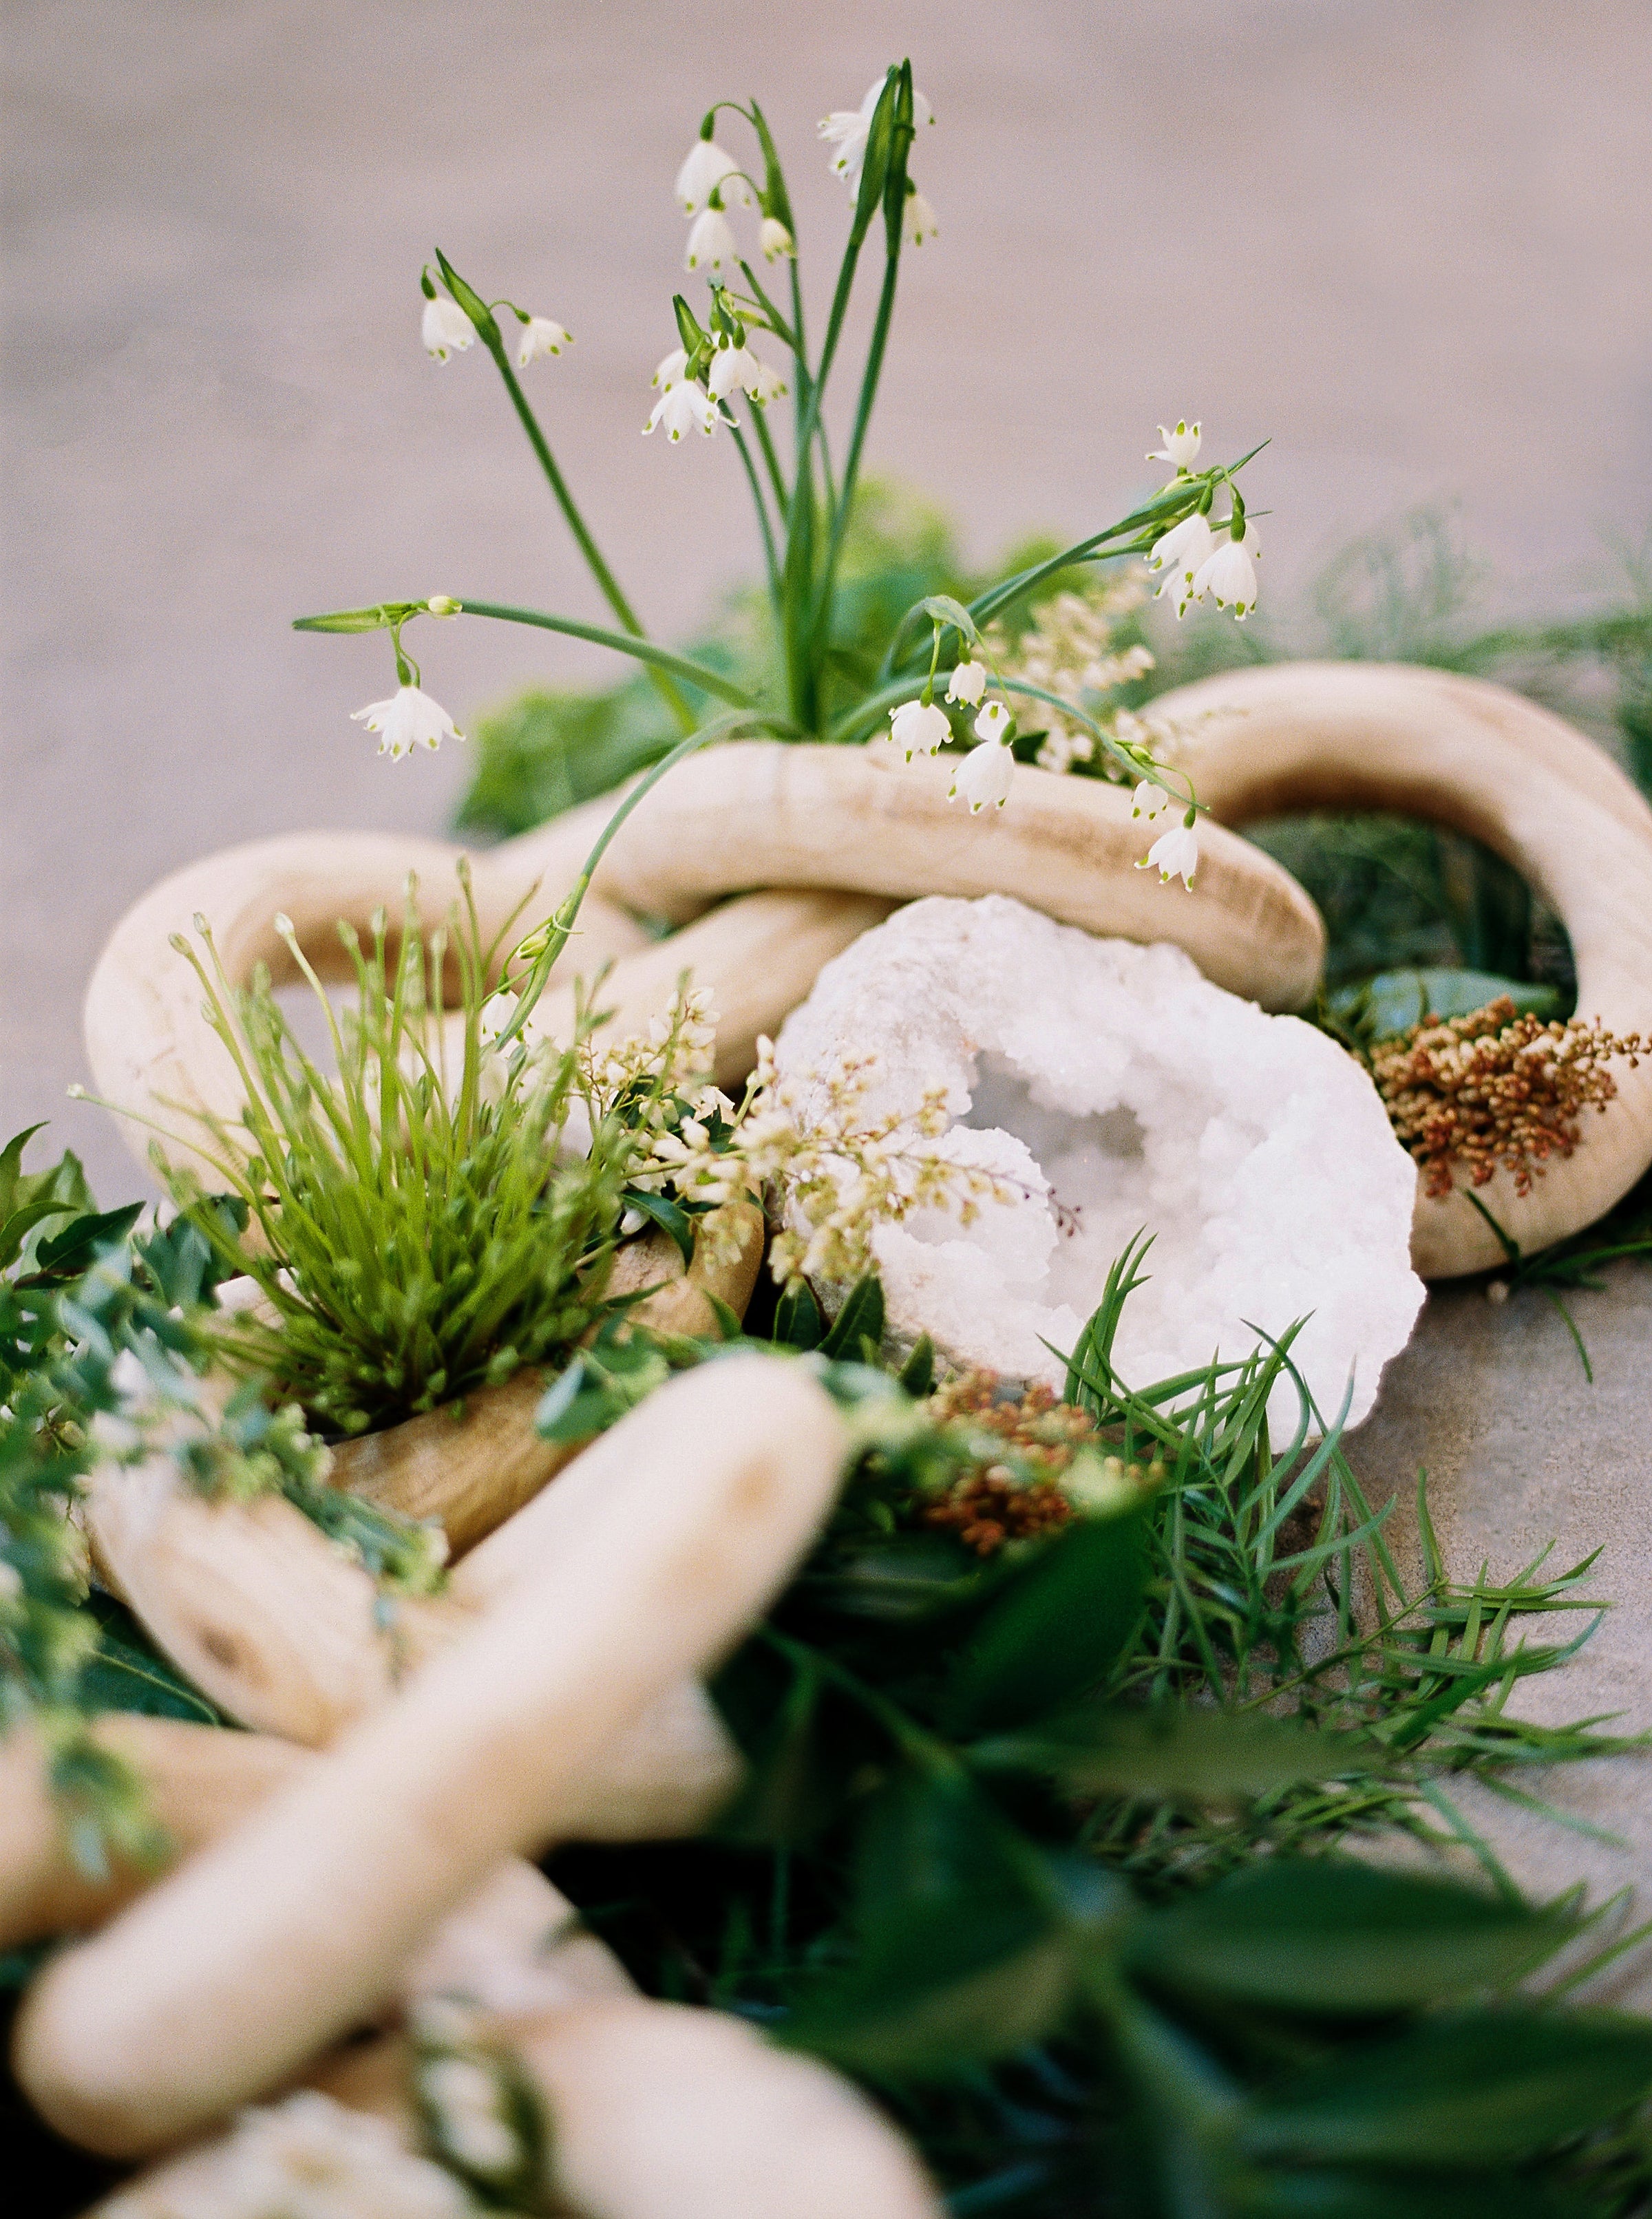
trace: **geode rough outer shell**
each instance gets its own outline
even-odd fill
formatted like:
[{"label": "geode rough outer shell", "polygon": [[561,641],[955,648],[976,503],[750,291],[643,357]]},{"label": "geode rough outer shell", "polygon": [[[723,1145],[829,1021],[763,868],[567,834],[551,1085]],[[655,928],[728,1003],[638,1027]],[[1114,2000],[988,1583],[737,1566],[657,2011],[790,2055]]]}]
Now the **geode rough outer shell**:
[{"label": "geode rough outer shell", "polygon": [[[810,1085],[848,1058],[876,1054],[868,1111],[916,1111],[926,1088],[944,1084],[953,1122],[941,1147],[1003,1176],[1026,1199],[984,1205],[972,1226],[928,1209],[873,1235],[895,1346],[928,1332],[945,1358],[1060,1386],[1065,1369],[1047,1346],[1069,1351],[1102,1295],[1110,1264],[1139,1229],[1155,1234],[1146,1283],[1127,1301],[1114,1353],[1119,1372],[1137,1388],[1251,1349],[1306,1317],[1293,1352],[1321,1412],[1334,1418],[1352,1377],[1350,1424],[1369,1412],[1383,1364],[1406,1344],[1425,1291],[1408,1260],[1416,1175],[1365,1072],[1327,1036],[1298,1018],[1272,1016],[1208,983],[1178,948],[1096,938],[996,894],[975,901],[936,897],[912,903],[827,965],[777,1043],[780,1072]],[[1295,1389],[1282,1381],[1269,1413],[1276,1439],[1289,1439],[1299,1416]]]}]

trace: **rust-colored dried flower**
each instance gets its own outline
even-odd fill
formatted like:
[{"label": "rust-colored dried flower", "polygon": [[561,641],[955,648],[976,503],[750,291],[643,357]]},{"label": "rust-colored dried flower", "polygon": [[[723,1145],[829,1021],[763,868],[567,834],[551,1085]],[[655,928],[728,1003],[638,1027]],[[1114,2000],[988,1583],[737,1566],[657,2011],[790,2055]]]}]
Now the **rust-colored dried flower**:
[{"label": "rust-colored dried flower", "polygon": [[1111,1509],[1164,1478],[1163,1465],[1127,1467],[1117,1456],[1099,1457],[1093,1419],[1039,1383],[1007,1392],[997,1373],[972,1369],[942,1383],[928,1400],[925,1414],[971,1457],[970,1464],[942,1490],[915,1505],[920,1523],[953,1532],[980,1557],[990,1557],[1007,1543],[1055,1531],[1074,1517],[1105,1505]]},{"label": "rust-colored dried flower", "polygon": [[1637,1034],[1615,1036],[1597,1021],[1549,1022],[1518,1014],[1506,995],[1475,1012],[1443,1022],[1436,1016],[1369,1052],[1368,1064],[1397,1134],[1425,1172],[1425,1192],[1437,1198],[1450,1194],[1458,1166],[1475,1186],[1485,1185],[1500,1167],[1512,1175],[1517,1193],[1525,1195],[1550,1156],[1569,1157],[1582,1137],[1581,1115],[1589,1107],[1601,1112],[1618,1091],[1607,1065],[1620,1055],[1635,1066],[1640,1054],[1652,1053],[1652,1043]]}]

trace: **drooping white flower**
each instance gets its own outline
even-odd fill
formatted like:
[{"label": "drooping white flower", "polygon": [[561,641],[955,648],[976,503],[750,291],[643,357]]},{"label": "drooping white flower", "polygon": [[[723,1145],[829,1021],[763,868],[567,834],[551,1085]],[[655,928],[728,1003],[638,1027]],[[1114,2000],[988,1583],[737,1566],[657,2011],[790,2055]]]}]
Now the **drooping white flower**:
[{"label": "drooping white flower", "polygon": [[1010,712],[1004,704],[997,701],[988,703],[975,719],[973,728],[978,737],[984,741],[996,741],[1002,738],[1011,721]]},{"label": "drooping white flower", "polygon": [[686,372],[687,359],[686,351],[680,346],[661,360],[651,381],[652,387],[660,389],[667,389],[681,381]]},{"label": "drooping white flower", "polygon": [[773,365],[759,358],[757,380],[747,388],[749,397],[755,405],[766,407],[769,401],[786,394],[789,388],[786,380]]},{"label": "drooping white flower", "polygon": [[[872,121],[886,80],[880,77],[872,84],[857,111],[834,111],[819,122],[818,136],[838,148],[829,165],[834,174],[842,177],[852,190],[859,186]],[[913,121],[917,127],[934,123],[933,113],[925,96],[915,89],[913,96]]]},{"label": "drooping white flower", "polygon": [[1149,569],[1163,574],[1154,598],[1170,595],[1176,603],[1179,619],[1193,597],[1195,575],[1215,546],[1214,538],[1206,516],[1195,513],[1160,537],[1146,558]]},{"label": "drooping white flower", "polygon": [[464,735],[457,730],[447,712],[436,700],[412,684],[402,684],[394,696],[352,712],[351,720],[364,722],[369,731],[381,734],[378,753],[399,760],[419,744],[434,752],[444,739],[463,740]]},{"label": "drooping white flower", "polygon": [[485,2066],[472,2059],[448,2055],[423,2067],[419,2075],[420,2092],[436,2116],[441,2141],[461,2163],[483,2174],[504,2171],[520,2160],[522,2151],[519,2136],[501,2110],[499,2083]]},{"label": "drooping white flower", "polygon": [[1145,817],[1150,823],[1171,804],[1171,798],[1164,788],[1151,781],[1144,780],[1137,785],[1133,798],[1132,817]]},{"label": "drooping white flower", "polygon": [[908,243],[916,247],[921,246],[925,239],[938,236],[938,221],[932,206],[922,193],[914,190],[907,197],[904,211],[904,235]]},{"label": "drooping white flower", "polygon": [[425,349],[435,360],[445,362],[450,352],[462,352],[475,342],[477,331],[464,310],[454,301],[440,295],[425,301],[421,320],[421,338]]},{"label": "drooping white flower", "polygon": [[558,355],[564,346],[573,344],[572,334],[552,320],[533,314],[519,326],[515,354],[516,367],[524,368],[537,358]]},{"label": "drooping white flower", "polygon": [[762,366],[759,358],[744,346],[731,345],[717,348],[713,354],[708,377],[709,392],[715,400],[722,401],[736,389],[749,391],[760,378]]},{"label": "drooping white flower", "polygon": [[1160,450],[1151,451],[1146,458],[1170,462],[1179,471],[1189,471],[1199,451],[1202,438],[1202,425],[1196,421],[1190,426],[1183,420],[1178,420],[1174,431],[1169,431],[1161,424],[1158,427],[1164,444]]},{"label": "drooping white flower", "polygon": [[721,417],[720,407],[696,382],[685,380],[668,387],[655,407],[643,429],[645,436],[662,426],[671,443],[678,443],[685,432],[697,429],[708,436],[713,432]]},{"label": "drooping white flower", "polygon": [[1198,861],[1198,841],[1196,830],[1180,823],[1160,836],[1151,847],[1147,856],[1136,864],[1137,868],[1158,868],[1162,883],[1168,883],[1171,877],[1180,875],[1187,889],[1191,890]]},{"label": "drooping white flower", "polygon": [[947,690],[947,699],[972,707],[980,702],[987,682],[987,671],[982,663],[971,660],[957,665],[950,675]]},{"label": "drooping white flower", "polygon": [[792,234],[786,224],[774,216],[764,217],[760,227],[759,240],[761,250],[766,260],[772,263],[779,258],[795,257],[795,243]]},{"label": "drooping white flower", "polygon": [[705,209],[714,190],[726,205],[735,195],[743,205],[748,196],[743,179],[738,177],[739,164],[712,139],[699,138],[679,170],[674,190],[686,216],[692,216]]},{"label": "drooping white flower", "polygon": [[734,231],[721,211],[709,208],[696,218],[689,233],[685,266],[689,272],[704,268],[715,272],[738,261],[738,247]]},{"label": "drooping white flower", "polygon": [[963,798],[973,814],[989,804],[1003,806],[1010,788],[1015,765],[1011,747],[994,737],[972,749],[957,765],[947,799]]},{"label": "drooping white flower", "polygon": [[1220,609],[1231,605],[1236,619],[1243,621],[1255,607],[1259,587],[1254,563],[1261,556],[1254,526],[1247,525],[1243,539],[1221,538],[1200,566],[1192,581],[1192,598],[1203,599],[1208,593]]},{"label": "drooping white flower", "polygon": [[951,738],[951,724],[940,705],[915,699],[901,705],[891,712],[891,737],[895,744],[903,749],[909,761],[916,752],[933,755]]}]

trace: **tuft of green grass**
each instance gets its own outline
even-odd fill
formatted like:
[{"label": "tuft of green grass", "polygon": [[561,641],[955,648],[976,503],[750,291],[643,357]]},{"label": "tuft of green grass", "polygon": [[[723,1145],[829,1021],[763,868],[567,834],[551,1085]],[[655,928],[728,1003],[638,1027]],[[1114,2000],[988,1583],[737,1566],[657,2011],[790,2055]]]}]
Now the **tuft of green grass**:
[{"label": "tuft of green grass", "polygon": [[[421,935],[411,903],[394,944],[382,911],[365,948],[348,924],[338,929],[355,969],[357,998],[340,1020],[290,932],[288,944],[326,1010],[338,1072],[326,1074],[297,1042],[264,975],[240,996],[227,988],[202,920],[212,970],[187,948],[207,993],[208,1019],[234,1058],[246,1097],[237,1131],[208,1119],[212,1160],[252,1239],[188,1177],[169,1173],[175,1200],[227,1267],[252,1276],[279,1326],[243,1315],[222,1337],[228,1359],[295,1402],[325,1431],[349,1436],[437,1407],[525,1366],[558,1362],[599,1315],[633,1134],[623,1119],[593,1117],[590,1152],[562,1147],[571,1117],[591,1112],[581,1092],[577,1050],[492,1051],[484,1037],[483,1002],[508,923],[492,948],[481,944],[466,876],[464,920],[453,934]],[[444,967],[456,959],[461,995],[450,1018],[443,999]]]}]

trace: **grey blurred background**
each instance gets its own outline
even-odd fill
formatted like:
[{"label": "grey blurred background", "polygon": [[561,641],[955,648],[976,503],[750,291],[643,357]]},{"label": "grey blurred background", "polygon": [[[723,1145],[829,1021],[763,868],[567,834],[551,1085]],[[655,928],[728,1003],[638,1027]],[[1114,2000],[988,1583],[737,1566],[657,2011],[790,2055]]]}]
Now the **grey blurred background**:
[{"label": "grey blurred background", "polygon": [[[0,793],[8,877],[0,1041],[0,1132],[49,1115],[113,1200],[136,1173],[101,1112],[63,1100],[81,1070],[78,1004],[100,943],[122,910],[159,875],[212,847],[307,824],[442,827],[467,774],[462,749],[389,767],[347,713],[391,687],[384,642],[294,637],[300,612],[438,590],[602,615],[480,349],[438,368],[419,347],[418,270],[438,241],[476,282],[568,323],[576,347],[528,375],[564,464],[647,621],[666,637],[690,631],[757,557],[733,451],[639,438],[684,243],[671,180],[711,98],[757,93],[782,140],[816,301],[829,284],[846,217],[813,126],[904,51],[940,117],[915,161],[942,231],[909,265],[870,460],[949,503],[979,557],[1027,528],[1091,529],[1140,486],[1157,419],[1202,412],[1216,452],[1274,438],[1251,482],[1269,525],[1267,592],[1280,600],[1340,541],[1418,500],[1460,494],[1466,528],[1515,599],[1571,597],[1608,572],[1610,536],[1639,537],[1651,512],[1652,10],[1643,0],[1078,0],[724,4],[311,0],[13,0],[6,11],[5,656]],[[462,723],[528,680],[603,672],[598,651],[481,624],[424,631],[425,677]]]}]

